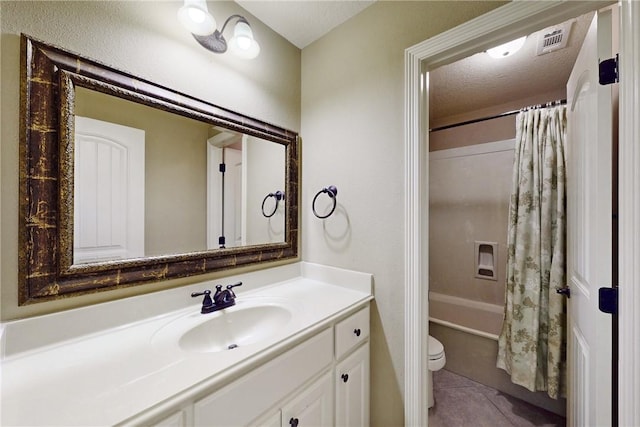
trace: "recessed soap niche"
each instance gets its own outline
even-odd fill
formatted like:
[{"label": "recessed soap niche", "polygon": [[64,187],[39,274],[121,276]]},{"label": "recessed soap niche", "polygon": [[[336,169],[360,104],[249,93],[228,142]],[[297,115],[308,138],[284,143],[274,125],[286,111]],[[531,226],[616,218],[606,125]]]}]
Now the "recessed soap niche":
[{"label": "recessed soap niche", "polygon": [[491,242],[475,241],[475,253],[474,251],[475,259],[475,278],[497,281],[497,272],[496,267],[498,255],[498,242]]}]

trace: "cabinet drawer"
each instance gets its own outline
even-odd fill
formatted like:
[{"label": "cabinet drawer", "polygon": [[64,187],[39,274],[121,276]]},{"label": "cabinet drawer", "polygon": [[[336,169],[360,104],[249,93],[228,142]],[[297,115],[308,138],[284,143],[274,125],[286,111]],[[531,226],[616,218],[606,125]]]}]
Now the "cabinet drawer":
[{"label": "cabinet drawer", "polygon": [[349,351],[368,338],[370,329],[369,322],[369,305],[367,307],[347,318],[336,325],[335,330],[335,353],[336,359],[339,359]]}]

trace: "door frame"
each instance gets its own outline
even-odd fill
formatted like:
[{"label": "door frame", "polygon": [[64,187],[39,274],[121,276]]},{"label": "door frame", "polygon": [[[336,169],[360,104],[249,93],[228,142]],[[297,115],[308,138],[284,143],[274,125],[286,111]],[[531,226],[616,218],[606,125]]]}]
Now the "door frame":
[{"label": "door frame", "polygon": [[[428,338],[428,146],[428,71],[486,49],[568,19],[613,3],[608,1],[567,2],[512,2],[411,47],[405,50],[405,255],[404,289],[405,319],[404,376],[405,426],[425,426],[428,422],[427,396]],[[633,120],[640,115],[640,3],[633,0],[622,0],[620,11],[620,59],[622,72],[620,77],[619,190],[619,282],[620,286],[619,311],[619,419],[620,425],[640,425],[640,408],[632,403],[640,401],[640,360],[634,360],[634,355],[640,354],[640,266],[634,262],[640,258],[640,123]]]}]

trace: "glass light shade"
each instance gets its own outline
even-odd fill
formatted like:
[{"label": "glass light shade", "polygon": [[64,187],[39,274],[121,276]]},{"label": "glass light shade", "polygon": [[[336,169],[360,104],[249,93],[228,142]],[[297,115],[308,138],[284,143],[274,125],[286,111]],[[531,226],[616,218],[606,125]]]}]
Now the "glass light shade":
[{"label": "glass light shade", "polygon": [[216,29],[217,24],[213,16],[209,13],[205,0],[185,0],[183,6],[178,11],[178,19],[183,26],[191,33],[197,35],[204,36],[212,34]]},{"label": "glass light shade", "polygon": [[487,50],[487,53],[493,58],[502,58],[513,55],[515,53],[523,46],[526,40],[526,36],[520,38],[501,45]]},{"label": "glass light shade", "polygon": [[240,21],[234,26],[234,35],[229,42],[229,48],[231,52],[240,57],[247,59],[252,59],[258,56],[260,52],[260,45],[254,40],[252,31],[249,25],[246,22]]}]

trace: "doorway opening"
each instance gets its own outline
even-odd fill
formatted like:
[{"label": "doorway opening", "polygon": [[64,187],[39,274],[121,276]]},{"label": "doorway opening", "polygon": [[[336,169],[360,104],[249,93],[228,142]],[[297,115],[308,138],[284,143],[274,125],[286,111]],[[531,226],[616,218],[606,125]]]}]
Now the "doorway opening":
[{"label": "doorway opening", "polygon": [[[425,176],[428,170],[428,140],[426,119],[428,108],[428,71],[499,44],[556,23],[611,4],[613,2],[513,2],[412,47],[405,51],[405,118],[406,134],[405,169],[406,173],[405,234],[405,423],[412,425],[427,425],[426,399],[426,380],[428,307],[427,302],[428,280],[428,246],[425,241],[428,234],[428,191],[425,187]],[[633,359],[637,315],[635,308],[640,306],[640,295],[633,284],[640,280],[640,274],[635,267],[636,247],[640,247],[640,238],[635,232],[640,216],[633,208],[637,203],[636,189],[640,195],[634,172],[640,165],[640,157],[632,144],[640,133],[640,127],[634,120],[640,110],[640,102],[627,93],[634,93],[639,83],[636,51],[638,30],[634,23],[640,22],[640,8],[631,1],[623,1],[621,11],[621,68],[626,71],[621,77],[620,117],[620,182],[621,196],[620,247],[625,248],[620,254],[620,283],[626,283],[626,299],[620,301],[620,325],[626,325],[620,332],[620,356],[620,390],[623,401],[635,401],[638,378],[637,361]],[[620,407],[620,420],[630,425],[639,421],[633,407]]]},{"label": "doorway opening", "polygon": [[[507,264],[507,237],[516,131],[515,117],[521,110],[530,106],[566,103],[567,83],[595,13],[590,12],[551,25],[528,35],[522,49],[508,57],[496,59],[484,52],[476,53],[454,62],[429,70],[429,188],[429,334],[442,342],[446,352],[458,355],[444,368],[565,417],[566,399],[551,399],[543,392],[531,392],[522,387],[514,385],[506,372],[495,367],[504,311]],[[497,248],[491,255],[497,274],[492,281],[475,274],[478,267],[473,245],[489,243]],[[617,397],[616,388],[617,365],[613,362],[610,374],[612,379],[612,417],[616,416]],[[550,35],[559,35],[564,39],[563,47],[547,51],[541,48]],[[617,254],[614,229],[609,256]],[[616,360],[615,328],[613,332],[612,360]],[[615,172],[611,179],[613,195],[618,187]],[[617,270],[613,268],[609,283],[613,281]],[[464,354],[473,355],[473,360],[465,360]],[[614,196],[612,214],[617,210]]]}]

